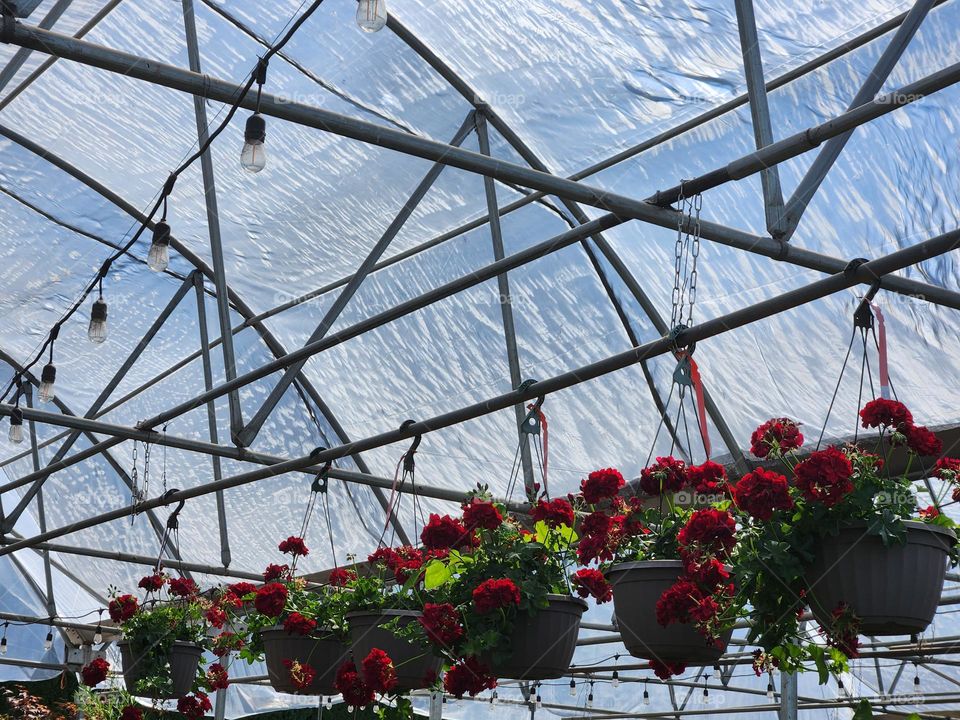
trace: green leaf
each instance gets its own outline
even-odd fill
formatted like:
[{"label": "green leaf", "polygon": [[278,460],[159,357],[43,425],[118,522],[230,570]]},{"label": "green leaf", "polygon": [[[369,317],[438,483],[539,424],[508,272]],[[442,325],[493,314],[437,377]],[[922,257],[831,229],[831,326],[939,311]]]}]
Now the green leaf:
[{"label": "green leaf", "polygon": [[853,720],[872,720],[874,716],[873,714],[872,707],[869,701],[864,699],[857,706],[853,716]]},{"label": "green leaf", "polygon": [[451,580],[453,573],[446,563],[438,559],[432,559],[426,565],[424,577],[424,586],[426,590],[431,590],[442,586]]}]

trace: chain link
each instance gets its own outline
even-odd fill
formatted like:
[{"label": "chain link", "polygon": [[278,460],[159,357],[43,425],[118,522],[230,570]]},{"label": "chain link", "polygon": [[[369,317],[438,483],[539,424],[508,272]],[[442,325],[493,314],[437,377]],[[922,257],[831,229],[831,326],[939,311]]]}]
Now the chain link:
[{"label": "chain link", "polygon": [[698,276],[698,260],[700,251],[702,195],[698,193],[690,198],[683,196],[683,182],[678,200],[678,215],[677,238],[675,245],[674,268],[674,284],[672,298],[671,327],[675,328],[681,325],[688,327],[693,325],[693,313],[697,298]]}]

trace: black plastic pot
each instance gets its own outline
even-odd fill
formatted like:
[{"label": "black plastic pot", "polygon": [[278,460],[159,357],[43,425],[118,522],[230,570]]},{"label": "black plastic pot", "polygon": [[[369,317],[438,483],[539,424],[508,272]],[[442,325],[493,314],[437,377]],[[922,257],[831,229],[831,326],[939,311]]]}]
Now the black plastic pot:
[{"label": "black plastic pot", "polygon": [[[277,692],[305,695],[335,695],[339,693],[334,686],[337,670],[350,656],[348,647],[329,631],[318,630],[316,636],[306,636],[289,633],[280,626],[261,631],[260,635],[263,643],[265,658],[270,684]],[[315,671],[315,677],[308,688],[300,689],[294,686],[290,679],[289,669],[284,664],[285,659],[309,664]]]},{"label": "black plastic pot", "polygon": [[178,699],[190,693],[197,674],[198,665],[203,652],[200,646],[188,642],[176,641],[170,651],[167,660],[167,665],[169,672],[169,681],[163,689],[154,691],[139,691],[137,685],[149,668],[150,663],[147,657],[147,650],[134,647],[129,641],[121,641],[118,645],[121,652],[123,675],[127,691],[136,696],[157,699]]},{"label": "black plastic pot", "polygon": [[866,534],[866,524],[861,524],[842,529],[838,535],[825,538],[820,542],[814,562],[807,570],[808,600],[812,612],[819,623],[828,629],[833,621],[832,612],[844,602],[860,620],[859,631],[863,635],[882,636],[908,635],[922,633],[933,620],[941,596],[950,549],[956,542],[956,534],[950,529],[907,520],[907,540],[905,545],[885,546],[879,536]]},{"label": "black plastic pot", "polygon": [[516,620],[513,631],[507,641],[511,654],[500,662],[488,661],[492,672],[497,678],[536,681],[560,678],[567,673],[575,651],[581,618],[588,606],[584,600],[564,595],[549,595],[550,608],[539,610],[534,614],[521,613]]},{"label": "black plastic pot", "polygon": [[712,665],[722,656],[732,635],[732,628],[720,638],[719,647],[705,639],[693,625],[676,623],[664,627],[656,621],[656,605],[662,594],[676,583],[683,571],[682,563],[678,560],[655,560],[619,564],[610,569],[605,575],[613,587],[614,607],[617,625],[626,648],[634,657],[688,665]]},{"label": "black plastic pot", "polygon": [[352,644],[351,649],[355,664],[362,674],[362,662],[374,647],[383,650],[393,661],[398,681],[396,691],[401,692],[428,687],[438,674],[442,663],[442,659],[434,655],[430,647],[418,645],[394,635],[391,630],[383,626],[397,618],[401,626],[417,621],[422,614],[416,611],[396,610],[384,610],[376,612],[353,612],[347,614]]}]

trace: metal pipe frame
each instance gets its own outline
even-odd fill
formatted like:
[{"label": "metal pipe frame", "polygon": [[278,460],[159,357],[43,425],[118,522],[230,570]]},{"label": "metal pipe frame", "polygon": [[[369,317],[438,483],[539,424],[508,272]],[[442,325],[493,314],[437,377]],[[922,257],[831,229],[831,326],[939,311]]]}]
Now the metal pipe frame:
[{"label": "metal pipe frame", "polygon": [[[28,59],[32,51],[24,48],[18,51],[0,72],[0,92],[2,92]],[[56,4],[51,8],[37,26],[44,29],[52,28],[74,0],[57,0]]]},{"label": "metal pipe frame", "polygon": [[[56,605],[54,592],[52,571],[49,552],[43,551],[42,556],[44,569],[45,593],[48,615],[52,616],[56,615]],[[40,461],[35,424],[30,423],[29,434],[33,466],[35,471],[40,470]],[[41,532],[45,532],[47,528],[44,498],[41,490],[37,495],[38,526]],[[28,408],[33,408],[33,398],[32,387],[29,383],[25,385],[26,390],[24,399]]]},{"label": "metal pipe frame", "polygon": [[[423,421],[345,445],[317,452],[268,467],[239,474],[214,483],[175,492],[164,497],[144,501],[139,510],[152,509],[243,485],[341,458],[352,453],[373,449],[439,430],[508,408],[519,403],[556,392],[630,366],[646,358],[661,355],[805,304],[862,283],[873,284],[877,278],[951,251],[960,246],[960,230],[955,230],[869,262],[851,264],[845,271],[684,330],[675,337],[664,337],[602,360],[484,401]],[[126,507],[74,523],[1,548],[0,556],[88,528],[128,516],[134,510]]]},{"label": "metal pipe frame", "polygon": [[[664,207],[679,198],[680,187],[659,192],[648,201],[632,199],[546,173],[360,120],[263,93],[259,109],[264,114],[466,170],[538,190],[566,199],[605,209],[625,219],[637,219],[674,230],[681,221],[676,212]],[[234,103],[241,88],[233,83],[19,23],[6,22],[0,40],[221,102]],[[827,140],[960,81],[960,62],[842,115],[737,160],[702,177],[684,183],[685,193],[701,192],[731,180],[743,178],[809,150]],[[838,272],[843,261],[796,248],[785,243],[705,222],[700,223],[702,238],[781,260],[791,259],[800,265],[826,272]],[[929,301],[960,309],[960,294],[928,285],[891,277],[885,289],[910,295],[921,295]],[[245,97],[239,106],[255,110],[255,98]]]}]

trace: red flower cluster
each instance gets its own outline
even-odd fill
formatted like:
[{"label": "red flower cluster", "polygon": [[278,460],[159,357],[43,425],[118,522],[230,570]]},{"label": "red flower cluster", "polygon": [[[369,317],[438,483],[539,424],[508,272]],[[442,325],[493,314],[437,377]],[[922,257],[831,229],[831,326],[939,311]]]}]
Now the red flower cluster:
[{"label": "red flower cluster", "polygon": [[760,425],[751,436],[751,451],[757,458],[765,458],[770,454],[781,455],[791,450],[800,449],[805,439],[799,429],[799,425],[793,420],[786,418],[774,418]]},{"label": "red flower cluster", "polygon": [[723,562],[715,558],[711,558],[703,563],[688,563],[686,566],[686,573],[688,578],[702,587],[708,587],[715,588],[721,586],[727,586],[729,583],[730,574]]},{"label": "red flower cluster", "polygon": [[119,720],[143,720],[143,715],[140,709],[131,705],[123,708],[120,715]]},{"label": "red flower cluster", "polygon": [[212,705],[208,696],[204,693],[198,691],[192,695],[188,695],[178,700],[177,706],[177,710],[189,720],[200,720],[204,717],[206,713],[212,711]]},{"label": "red flower cluster", "polygon": [[227,671],[221,663],[213,663],[208,668],[206,674],[206,680],[207,686],[210,691],[214,691],[226,689],[229,685],[229,679]]},{"label": "red flower cluster", "polygon": [[468,692],[473,697],[487,689],[496,688],[496,679],[485,665],[474,657],[469,657],[455,664],[446,672],[443,683],[445,691],[455,697],[460,698]]},{"label": "red flower cluster", "polygon": [[227,586],[227,591],[239,598],[243,598],[256,592],[257,588],[255,585],[249,582],[237,582]]},{"label": "red flower cluster", "polygon": [[310,618],[304,616],[298,612],[292,612],[286,619],[283,626],[286,633],[305,636],[309,635],[317,628],[317,622]]},{"label": "red flower cluster", "polygon": [[242,637],[232,632],[223,632],[213,638],[213,654],[219,657],[223,657],[232,651],[238,651],[244,647],[245,643]]},{"label": "red flower cluster", "polygon": [[335,688],[343,697],[344,702],[350,707],[364,707],[369,705],[375,700],[375,694],[364,682],[352,661],[346,660],[338,670],[335,679]]},{"label": "red flower cluster", "polygon": [[933,475],[940,479],[948,481],[956,481],[960,475],[960,459],[946,457],[942,457],[937,460],[934,466]]},{"label": "red flower cluster", "polygon": [[464,632],[459,613],[453,605],[449,603],[436,604],[432,603],[426,603],[419,621],[431,642],[447,649],[463,636]]},{"label": "red flower cluster", "polygon": [[107,679],[107,675],[111,664],[105,658],[97,658],[82,668],[81,673],[82,679],[84,684],[90,687],[94,687]]},{"label": "red flower cluster", "polygon": [[135,596],[127,594],[118,597],[111,601],[108,606],[108,611],[111,618],[115,623],[121,623],[126,621],[133,617],[139,610],[138,600]]},{"label": "red flower cluster", "polygon": [[493,502],[473,497],[470,502],[462,507],[463,511],[463,523],[466,529],[471,532],[478,529],[496,530],[503,523],[503,516]]},{"label": "red flower cluster", "polygon": [[825,635],[826,644],[839,650],[849,658],[853,659],[859,657],[859,629],[860,621],[851,608],[845,602],[840,602],[832,612],[832,623],[829,629],[820,627],[821,634]]},{"label": "red flower cluster", "polygon": [[147,591],[148,592],[156,592],[160,590],[166,582],[166,578],[161,573],[156,573],[144,577],[138,582],[138,587]]},{"label": "red flower cluster", "polygon": [[445,549],[461,546],[467,543],[469,534],[465,526],[458,520],[447,515],[441,516],[437,514],[430,514],[428,523],[421,532],[421,541],[428,550]]},{"label": "red flower cluster", "polygon": [[830,447],[825,450],[812,453],[808,458],[795,467],[796,485],[806,500],[821,503],[827,507],[834,507],[855,489],[852,481],[853,467],[847,456],[836,447]]},{"label": "red flower cluster", "polygon": [[576,519],[573,508],[570,502],[562,497],[551,500],[539,499],[531,510],[530,515],[534,522],[544,522],[548,527],[557,528],[565,525],[572,528]]},{"label": "red flower cluster", "polygon": [[362,668],[366,683],[373,693],[386,694],[395,688],[398,681],[395,668],[391,659],[386,652],[378,648],[373,648],[362,662]]},{"label": "red flower cluster", "polygon": [[793,510],[794,504],[789,494],[789,486],[785,476],[762,468],[758,468],[752,472],[744,475],[734,488],[734,500],[737,506],[758,520],[765,521],[769,520],[777,510]]},{"label": "red flower cluster", "polygon": [[277,617],[283,612],[286,602],[288,594],[287,588],[283,584],[274,582],[266,584],[257,590],[254,602],[254,606],[257,611],[269,617]]},{"label": "red flower cluster", "polygon": [[624,533],[626,517],[621,514],[610,516],[601,511],[595,511],[584,518],[581,523],[580,532],[581,537],[577,547],[577,554],[581,564],[587,565],[594,560],[605,561],[610,561]]},{"label": "red flower cluster", "polygon": [[334,587],[343,587],[356,578],[356,572],[351,569],[343,568],[335,568],[330,574],[328,580],[329,584]]},{"label": "red flower cluster", "polygon": [[651,660],[649,663],[650,668],[659,679],[664,680],[669,680],[672,676],[681,674],[687,669],[685,665],[678,663],[662,662],[658,660]]},{"label": "red flower cluster", "polygon": [[411,573],[421,570],[424,562],[424,557],[421,551],[410,546],[401,546],[396,548],[380,548],[368,557],[368,562],[383,564],[393,573],[397,581],[402,584],[406,583]]},{"label": "red flower cluster", "polygon": [[300,556],[307,556],[309,551],[302,537],[291,536],[280,542],[278,548],[283,554],[289,554],[295,557]]},{"label": "red flower cluster", "polygon": [[224,626],[228,619],[226,612],[225,613],[219,605],[213,605],[204,612],[205,619],[214,627],[219,629]]},{"label": "red flower cluster", "polygon": [[487,614],[498,609],[519,606],[521,598],[519,589],[513,581],[508,578],[495,579],[490,577],[474,589],[472,594],[474,606],[478,614]]},{"label": "red flower cluster", "polygon": [[909,410],[900,402],[883,398],[877,398],[867,403],[861,410],[859,414],[864,428],[873,428],[886,427],[896,431],[901,431],[913,424],[913,417]]},{"label": "red flower cluster", "polygon": [[725,488],[727,477],[725,467],[713,461],[708,460],[700,466],[689,466],[687,470],[688,484],[699,494],[706,495],[719,493]]},{"label": "red flower cluster", "polygon": [[607,468],[591,472],[586,479],[582,480],[580,488],[583,499],[587,504],[594,505],[604,500],[617,496],[620,490],[625,484],[622,474],[614,468]]},{"label": "red flower cluster", "polygon": [[316,675],[315,669],[308,663],[296,660],[284,659],[283,662],[284,667],[287,668],[291,684],[296,688],[300,690],[305,690],[309,689]]},{"label": "red flower cluster", "polygon": [[654,464],[642,470],[639,483],[642,490],[646,495],[653,496],[680,491],[685,487],[688,481],[687,470],[684,462],[671,456],[666,457],[658,457]]},{"label": "red flower cluster", "polygon": [[588,568],[584,568],[577,571],[572,578],[574,588],[579,596],[583,598],[591,596],[600,604],[610,601],[613,597],[612,592],[612,588],[610,584],[599,570]]},{"label": "red flower cluster", "polygon": [[265,582],[271,582],[286,577],[289,573],[289,566],[285,565],[269,564],[265,570],[263,576]]},{"label": "red flower cluster", "polygon": [[924,426],[917,426],[911,425],[906,428],[906,436],[908,447],[920,456],[933,456],[940,455],[943,451],[943,443],[937,435]]},{"label": "red flower cluster", "polygon": [[169,581],[169,591],[171,595],[182,597],[191,597],[195,595],[199,592],[198,586],[192,579],[180,577],[181,578],[171,578]]},{"label": "red flower cluster", "polygon": [[728,559],[736,543],[736,523],[732,515],[725,510],[703,509],[694,512],[678,534],[678,542],[681,559],[688,563],[693,562],[699,563],[712,558]]},{"label": "red flower cluster", "polygon": [[936,507],[931,505],[925,508],[919,510],[919,516],[923,519],[929,520],[930,519],[934,519],[940,516],[940,511]]},{"label": "red flower cluster", "polygon": [[665,627],[673,623],[688,623],[691,619],[691,612],[703,598],[703,594],[695,583],[686,579],[681,579],[665,591],[657,601],[655,610],[657,622]]}]

